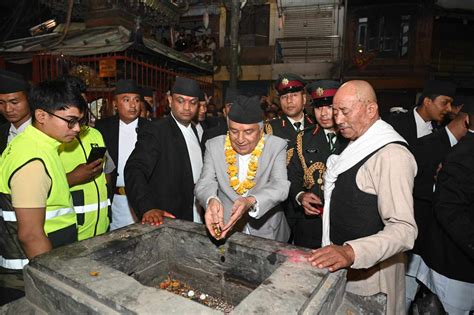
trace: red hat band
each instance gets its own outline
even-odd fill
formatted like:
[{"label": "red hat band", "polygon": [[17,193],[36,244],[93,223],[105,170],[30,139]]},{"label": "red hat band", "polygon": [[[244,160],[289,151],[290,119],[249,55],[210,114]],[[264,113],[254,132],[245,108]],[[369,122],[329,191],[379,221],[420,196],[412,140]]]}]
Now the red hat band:
[{"label": "red hat band", "polygon": [[317,89],[311,92],[311,97],[314,99],[329,97],[333,97],[336,94],[337,90],[338,89],[329,89],[317,88]]},{"label": "red hat band", "polygon": [[283,80],[278,86],[277,90],[279,91],[289,89],[291,88],[304,87],[303,83],[297,80],[290,80],[292,81],[286,80],[288,81]]}]

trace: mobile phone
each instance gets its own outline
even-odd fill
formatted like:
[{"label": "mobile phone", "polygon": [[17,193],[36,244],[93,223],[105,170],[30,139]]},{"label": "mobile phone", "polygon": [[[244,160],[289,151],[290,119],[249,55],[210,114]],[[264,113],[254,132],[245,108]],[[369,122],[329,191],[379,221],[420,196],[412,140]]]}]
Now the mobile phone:
[{"label": "mobile phone", "polygon": [[106,149],[106,147],[92,147],[92,148],[87,159],[87,164],[89,164],[99,159],[103,159],[105,155]]},{"label": "mobile phone", "polygon": [[322,204],[318,203],[319,204],[314,203],[311,203],[311,207],[312,206],[318,210],[319,212],[320,210],[320,215],[322,216],[324,210],[324,206]]}]

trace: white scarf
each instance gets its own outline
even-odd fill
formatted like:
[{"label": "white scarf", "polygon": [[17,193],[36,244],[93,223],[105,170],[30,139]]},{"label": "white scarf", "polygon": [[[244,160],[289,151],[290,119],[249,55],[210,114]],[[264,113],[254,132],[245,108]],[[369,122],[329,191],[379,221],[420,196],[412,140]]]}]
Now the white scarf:
[{"label": "white scarf", "polygon": [[402,142],[406,143],[405,139],[398,134],[389,124],[379,119],[361,136],[357,139],[349,144],[340,155],[331,155],[326,162],[327,169],[324,176],[324,197],[325,201],[323,215],[323,223],[322,246],[330,245],[330,211],[331,195],[338,177],[342,173],[348,170],[370,154],[390,143],[395,142]]}]

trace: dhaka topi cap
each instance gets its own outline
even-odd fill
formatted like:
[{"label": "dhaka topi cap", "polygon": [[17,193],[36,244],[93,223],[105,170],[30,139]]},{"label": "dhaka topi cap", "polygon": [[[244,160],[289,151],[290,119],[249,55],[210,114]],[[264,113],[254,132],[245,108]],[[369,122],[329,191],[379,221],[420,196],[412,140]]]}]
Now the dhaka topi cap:
[{"label": "dhaka topi cap", "polygon": [[136,94],[141,95],[141,90],[137,84],[133,80],[127,79],[129,80],[121,79],[116,83],[116,88],[114,92],[114,95],[127,94]]},{"label": "dhaka topi cap", "polygon": [[465,96],[464,99],[463,105],[460,111],[466,113],[470,115],[473,115],[474,113],[474,97],[472,96]]},{"label": "dhaka topi cap", "polygon": [[280,96],[289,93],[293,92],[302,91],[306,85],[306,81],[296,74],[289,73],[287,74],[281,74],[275,84],[275,88]]},{"label": "dhaka topi cap", "polygon": [[141,90],[141,96],[144,97],[153,97],[153,90],[151,88],[147,87],[142,87]]},{"label": "dhaka topi cap", "polygon": [[232,104],[234,101],[238,96],[238,89],[231,87],[229,87],[226,92],[225,97],[224,105],[225,104]]},{"label": "dhaka topi cap", "polygon": [[201,89],[197,81],[188,78],[182,77],[176,77],[176,81],[171,89],[171,94],[178,94],[193,97],[197,97],[199,98],[201,94]]},{"label": "dhaka topi cap", "polygon": [[263,112],[260,105],[260,99],[258,96],[246,97],[248,96],[238,95],[235,99],[231,107],[228,115],[229,119],[235,122],[243,124],[251,124],[258,123],[263,121]]},{"label": "dhaka topi cap", "polygon": [[428,97],[432,95],[442,95],[454,98],[456,93],[456,85],[453,83],[448,81],[434,80],[430,80],[426,82],[426,83],[422,93],[423,97]]},{"label": "dhaka topi cap", "polygon": [[0,94],[6,94],[24,91],[28,91],[30,86],[23,76],[14,72],[3,70],[0,69]]},{"label": "dhaka topi cap", "polygon": [[316,80],[307,85],[306,88],[312,99],[312,106],[317,107],[333,105],[333,98],[337,91],[340,86],[339,82],[332,80]]},{"label": "dhaka topi cap", "polygon": [[201,90],[199,96],[199,102],[202,102],[206,100],[205,98],[205,94],[204,91]]}]

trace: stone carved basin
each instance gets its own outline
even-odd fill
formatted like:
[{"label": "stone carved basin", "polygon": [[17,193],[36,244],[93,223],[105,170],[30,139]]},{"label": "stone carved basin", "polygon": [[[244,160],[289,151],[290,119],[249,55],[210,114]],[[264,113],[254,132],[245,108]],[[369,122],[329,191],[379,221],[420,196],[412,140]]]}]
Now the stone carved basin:
[{"label": "stone carved basin", "polygon": [[70,314],[223,314],[218,311],[184,297],[157,288],[160,282],[166,279],[169,275],[211,295],[220,297],[236,306],[231,314],[332,314],[346,312],[341,307],[350,307],[353,313],[383,313],[383,298],[381,303],[366,302],[362,305],[349,301],[358,297],[345,294],[345,271],[331,273],[311,267],[304,258],[304,249],[290,245],[237,233],[221,244],[212,243],[203,225],[179,220],[169,220],[160,227],[137,224],[111,232],[106,235],[60,248],[32,260],[24,270],[26,297],[0,309],[0,313],[13,314],[23,310],[31,313]]}]

